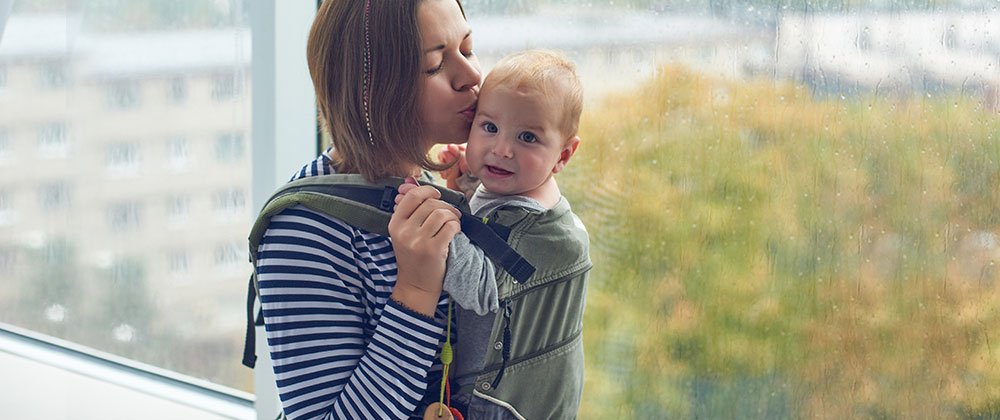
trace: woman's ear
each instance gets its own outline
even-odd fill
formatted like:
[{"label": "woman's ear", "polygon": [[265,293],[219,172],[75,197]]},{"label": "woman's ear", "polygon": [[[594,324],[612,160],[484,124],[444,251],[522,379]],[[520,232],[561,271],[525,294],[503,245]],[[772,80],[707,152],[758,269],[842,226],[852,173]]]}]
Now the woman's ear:
[{"label": "woman's ear", "polygon": [[578,136],[574,136],[567,140],[564,147],[560,152],[559,159],[556,163],[552,171],[553,174],[558,173],[563,170],[570,159],[574,154],[580,142],[580,138]]}]

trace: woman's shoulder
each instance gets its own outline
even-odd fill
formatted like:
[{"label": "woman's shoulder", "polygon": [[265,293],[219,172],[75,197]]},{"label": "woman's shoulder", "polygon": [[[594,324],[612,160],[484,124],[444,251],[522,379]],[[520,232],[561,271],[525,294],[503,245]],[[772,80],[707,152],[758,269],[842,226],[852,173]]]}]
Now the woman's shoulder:
[{"label": "woman's shoulder", "polygon": [[336,169],[331,158],[332,150],[332,146],[322,153],[313,160],[305,165],[290,178],[289,182],[302,178],[314,176],[318,176],[332,174],[336,173]]}]

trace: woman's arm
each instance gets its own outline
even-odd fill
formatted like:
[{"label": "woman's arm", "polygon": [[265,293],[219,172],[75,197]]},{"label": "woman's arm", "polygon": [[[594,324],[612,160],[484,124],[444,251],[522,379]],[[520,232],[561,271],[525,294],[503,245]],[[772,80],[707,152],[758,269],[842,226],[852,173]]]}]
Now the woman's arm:
[{"label": "woman's arm", "polygon": [[351,226],[301,207],[296,207],[284,211],[273,218],[259,248],[258,269],[261,298],[269,347],[274,364],[279,394],[286,414],[291,419],[337,418],[342,419],[401,419],[409,417],[425,392],[428,374],[443,335],[443,322],[418,315],[389,300],[393,284],[384,277],[395,275],[395,260],[392,256],[390,243],[383,237],[375,235],[355,236]]}]

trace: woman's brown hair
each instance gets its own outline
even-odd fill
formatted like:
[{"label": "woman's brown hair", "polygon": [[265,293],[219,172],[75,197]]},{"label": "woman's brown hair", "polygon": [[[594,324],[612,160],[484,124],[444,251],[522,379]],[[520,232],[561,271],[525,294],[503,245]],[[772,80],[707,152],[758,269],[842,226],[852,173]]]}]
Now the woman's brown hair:
[{"label": "woman's brown hair", "polygon": [[[320,117],[330,134],[334,148],[334,163],[340,173],[359,173],[372,182],[388,177],[404,175],[414,164],[433,171],[445,168],[430,160],[422,134],[417,106],[421,73],[421,40],[416,12],[422,0],[395,1],[365,0],[326,0],[319,8],[308,39],[307,52],[308,65],[316,92]],[[368,114],[371,127],[371,138],[366,126],[364,77],[366,41],[371,54]]]}]

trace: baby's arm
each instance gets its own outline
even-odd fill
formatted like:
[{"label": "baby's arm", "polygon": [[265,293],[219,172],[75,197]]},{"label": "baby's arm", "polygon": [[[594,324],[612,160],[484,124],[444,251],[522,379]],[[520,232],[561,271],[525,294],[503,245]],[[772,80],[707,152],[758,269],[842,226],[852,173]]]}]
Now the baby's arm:
[{"label": "baby's arm", "polygon": [[471,243],[463,233],[459,233],[454,237],[449,246],[443,289],[464,309],[473,311],[480,315],[498,311],[498,293],[494,266],[481,249]]},{"label": "baby's arm", "polygon": [[[481,249],[471,243],[467,236],[460,232],[450,241],[443,288],[455,301],[462,308],[473,311],[480,315],[484,315],[490,312],[496,312],[499,308],[495,269],[493,265]],[[406,182],[399,187],[396,199],[397,203],[407,192],[416,187],[416,181],[409,177]]]}]

